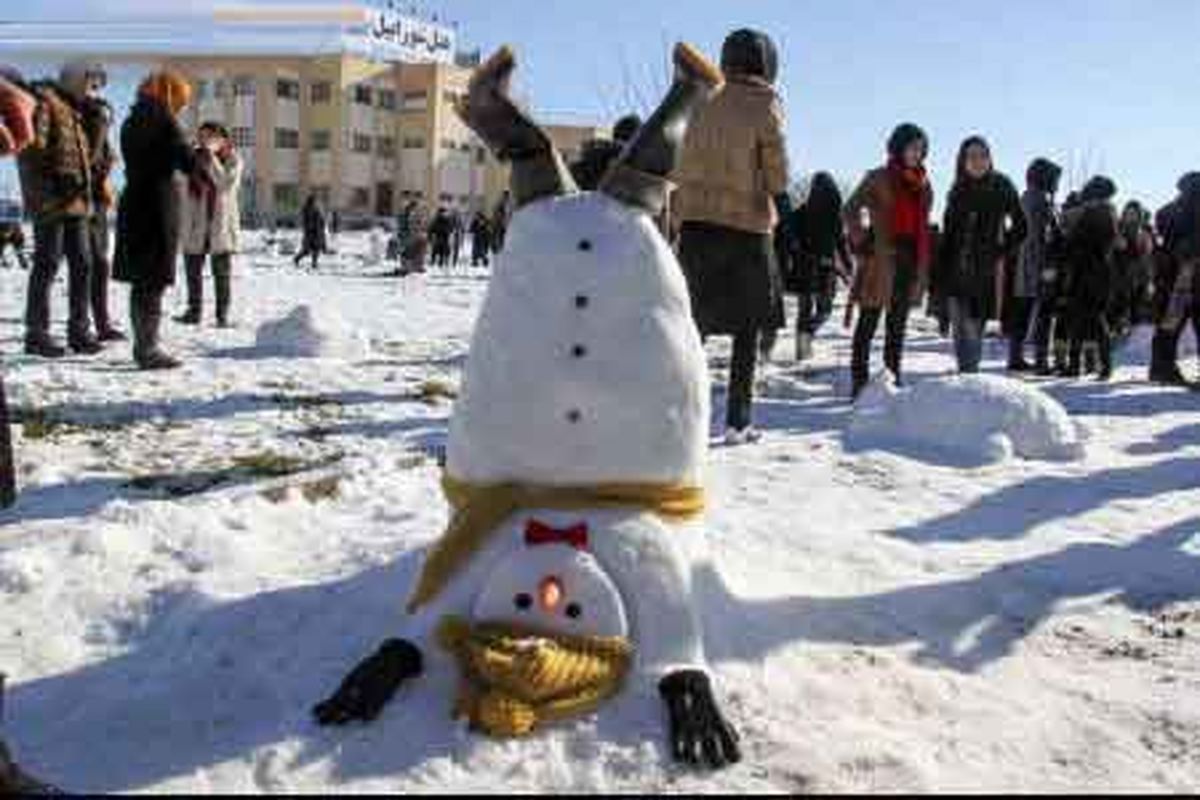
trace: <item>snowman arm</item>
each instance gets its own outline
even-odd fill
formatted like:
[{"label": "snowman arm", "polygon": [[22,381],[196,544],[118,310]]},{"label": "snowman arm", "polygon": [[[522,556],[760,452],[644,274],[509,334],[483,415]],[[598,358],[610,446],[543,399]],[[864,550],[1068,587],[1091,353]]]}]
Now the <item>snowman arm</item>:
[{"label": "snowman arm", "polygon": [[701,629],[693,604],[690,566],[672,537],[694,535],[670,529],[655,520],[655,524],[626,524],[604,536],[596,536],[593,548],[596,555],[607,568],[632,613],[635,643],[640,671],[657,681],[674,672],[705,669]]}]

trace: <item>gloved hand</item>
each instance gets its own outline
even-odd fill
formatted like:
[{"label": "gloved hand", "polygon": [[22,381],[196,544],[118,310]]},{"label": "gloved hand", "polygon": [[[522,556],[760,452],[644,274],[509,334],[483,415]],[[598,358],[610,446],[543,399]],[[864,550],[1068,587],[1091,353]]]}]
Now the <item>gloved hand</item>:
[{"label": "gloved hand", "polygon": [[420,650],[409,641],[391,639],[384,642],[377,651],[354,668],[344,680],[334,695],[313,708],[312,713],[320,726],[340,726],[354,721],[369,722],[375,719],[405,681],[420,675],[423,669],[423,659]]},{"label": "gloved hand", "polygon": [[659,691],[668,708],[672,754],[675,761],[695,766],[707,766],[712,769],[721,769],[740,762],[739,736],[734,728],[722,715],[714,698],[709,677],[700,670],[683,670],[668,675],[659,683]]}]

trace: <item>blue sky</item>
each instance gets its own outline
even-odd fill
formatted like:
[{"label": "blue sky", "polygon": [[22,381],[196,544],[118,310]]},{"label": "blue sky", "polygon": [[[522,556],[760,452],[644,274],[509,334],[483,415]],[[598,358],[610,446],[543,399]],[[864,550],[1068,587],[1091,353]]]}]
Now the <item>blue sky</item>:
[{"label": "blue sky", "polygon": [[[782,60],[781,91],[789,117],[790,147],[797,175],[825,168],[850,181],[881,158],[882,142],[895,122],[910,119],[924,125],[932,136],[934,180],[944,194],[959,141],[978,131],[991,140],[999,167],[1020,183],[1028,160],[1040,154],[1057,159],[1079,180],[1085,172],[1106,171],[1128,194],[1158,204],[1170,199],[1177,175],[1200,166],[1200,107],[1196,90],[1200,69],[1200,0],[1076,0],[967,3],[938,0],[904,3],[876,0],[643,1],[447,0],[416,4],[460,24],[465,42],[489,49],[508,41],[520,51],[522,87],[543,117],[604,120],[632,106],[651,105],[665,81],[664,63],[670,41],[688,39],[715,56],[725,33],[738,26],[760,27],[777,38]],[[213,0],[170,4],[157,0],[43,0],[0,12],[0,19],[69,18],[101,12],[108,18],[125,13],[207,13]]]}]

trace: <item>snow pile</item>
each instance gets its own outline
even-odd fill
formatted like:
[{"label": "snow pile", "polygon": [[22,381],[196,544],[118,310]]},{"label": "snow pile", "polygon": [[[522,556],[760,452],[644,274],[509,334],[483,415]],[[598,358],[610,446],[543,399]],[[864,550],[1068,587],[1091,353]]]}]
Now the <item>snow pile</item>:
[{"label": "snow pile", "polygon": [[307,305],[300,305],[283,319],[264,323],[257,330],[254,351],[256,356],[279,358],[315,358],[357,360],[367,358],[370,353],[370,343],[365,333],[350,326],[327,304],[318,308]]},{"label": "snow pile", "polygon": [[994,375],[966,375],[920,381],[910,389],[898,389],[888,377],[879,378],[866,388],[855,406],[854,417],[845,435],[848,447],[855,450],[896,448],[922,458],[948,458],[955,464],[989,464],[1007,460],[1015,455],[1025,459],[1055,461],[1077,460],[1084,454],[1079,430],[1062,405],[1032,384]]}]

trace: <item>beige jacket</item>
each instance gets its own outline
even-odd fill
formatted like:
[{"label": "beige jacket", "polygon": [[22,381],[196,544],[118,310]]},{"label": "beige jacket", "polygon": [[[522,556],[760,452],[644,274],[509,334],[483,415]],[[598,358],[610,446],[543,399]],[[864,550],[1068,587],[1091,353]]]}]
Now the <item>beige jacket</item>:
[{"label": "beige jacket", "polygon": [[243,171],[243,162],[238,154],[234,152],[227,163],[222,163],[220,159],[214,158],[204,167],[215,188],[216,194],[211,217],[205,199],[192,194],[188,189],[186,179],[181,179],[177,184],[182,197],[182,251],[187,255],[220,254],[236,253],[239,249],[240,229],[240,209],[239,194]]},{"label": "beige jacket", "polygon": [[732,77],[722,90],[696,114],[687,132],[677,181],[679,188],[673,201],[674,222],[704,222],[754,233],[772,233],[778,220],[773,198],[787,190],[789,173],[784,130],[785,118],[776,93],[769,84],[754,78]]}]

